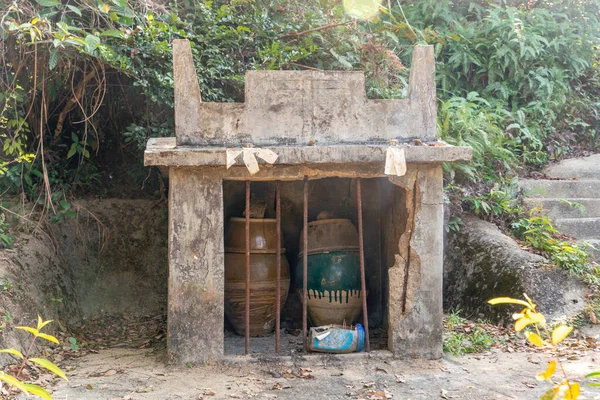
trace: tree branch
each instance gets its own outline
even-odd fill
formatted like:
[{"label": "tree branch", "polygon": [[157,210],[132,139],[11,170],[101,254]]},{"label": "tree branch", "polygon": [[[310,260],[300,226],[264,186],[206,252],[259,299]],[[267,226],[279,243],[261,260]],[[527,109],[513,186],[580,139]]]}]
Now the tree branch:
[{"label": "tree branch", "polygon": [[83,94],[85,87],[90,80],[96,75],[95,71],[91,71],[86,74],[84,78],[77,86],[73,92],[75,96],[69,100],[60,114],[58,120],[54,135],[55,139],[61,133],[66,115],[79,103],[79,99]]}]

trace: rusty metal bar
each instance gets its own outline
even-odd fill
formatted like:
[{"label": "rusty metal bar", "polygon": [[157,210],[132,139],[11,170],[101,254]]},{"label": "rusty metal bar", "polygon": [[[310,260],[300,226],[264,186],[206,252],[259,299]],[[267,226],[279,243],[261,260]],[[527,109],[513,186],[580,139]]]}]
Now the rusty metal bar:
[{"label": "rusty metal bar", "polygon": [[246,180],[245,205],[245,354],[249,353],[250,320],[250,181]]},{"label": "rusty metal bar", "polygon": [[363,323],[365,334],[365,347],[366,353],[370,351],[369,329],[368,324],[368,317],[366,293],[365,270],[364,251],[362,205],[362,197],[361,178],[356,178],[357,203],[358,217],[359,246],[360,262],[361,292],[363,319]]},{"label": "rusty metal bar", "polygon": [[384,288],[383,275],[384,271],[383,264],[383,256],[382,233],[382,213],[381,190],[381,182],[378,178],[376,181],[377,193],[377,235],[378,263],[377,267],[378,269],[378,283],[379,287],[377,301],[378,303],[377,310],[380,314],[383,307],[383,294]]},{"label": "rusty metal bar", "polygon": [[303,277],[302,303],[303,307],[303,347],[305,354],[308,350],[307,335],[307,302],[308,298],[307,293],[307,284],[308,246],[308,176],[304,176],[303,201]]},{"label": "rusty metal bar", "polygon": [[276,246],[277,246],[276,253],[277,276],[276,291],[276,318],[275,337],[276,339],[275,350],[278,354],[280,350],[280,338],[281,296],[281,241],[281,212],[280,189],[280,181],[276,181],[276,233],[277,237]]}]

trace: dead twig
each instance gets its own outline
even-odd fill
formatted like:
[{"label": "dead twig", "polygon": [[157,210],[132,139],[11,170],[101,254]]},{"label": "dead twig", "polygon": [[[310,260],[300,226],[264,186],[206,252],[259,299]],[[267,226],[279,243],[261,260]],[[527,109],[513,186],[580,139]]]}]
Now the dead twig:
[{"label": "dead twig", "polygon": [[[73,206],[75,207],[77,214],[76,222],[77,224],[77,231],[79,234],[79,217],[80,211],[87,212],[88,218],[90,217],[96,222],[98,230],[98,255],[104,251],[108,242],[110,235],[110,231],[106,225],[102,222],[98,216],[97,216],[87,208],[80,203],[73,200]],[[79,235],[82,237],[84,235]]]},{"label": "dead twig", "polygon": [[[56,215],[56,210],[54,207],[52,199],[52,192],[49,179],[48,172],[45,161],[44,146],[44,123],[47,119],[47,106],[45,98],[45,85],[42,85],[42,90],[40,110],[39,127],[39,133],[40,137],[39,144],[39,150],[41,158],[43,178],[45,190],[47,197],[46,205],[48,203]],[[44,73],[42,71],[42,77],[44,77]]]},{"label": "dead twig", "polygon": [[97,67],[93,62],[92,66],[94,69],[93,73],[97,78],[98,84],[93,96],[95,105],[92,108],[90,115],[87,115],[84,105],[79,101],[79,97],[75,99],[81,110],[84,117],[83,120],[72,122],[75,124],[84,123],[90,121],[92,117],[96,114],[101,107],[103,103],[106,92],[106,75],[104,67],[101,63],[99,72]]}]

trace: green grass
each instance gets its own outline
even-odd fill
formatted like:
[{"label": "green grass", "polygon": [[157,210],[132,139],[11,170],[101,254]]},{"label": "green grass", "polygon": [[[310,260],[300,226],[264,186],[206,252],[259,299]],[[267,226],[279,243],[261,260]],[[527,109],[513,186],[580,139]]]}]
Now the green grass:
[{"label": "green grass", "polygon": [[496,340],[493,336],[488,333],[482,323],[474,323],[464,318],[459,315],[460,311],[454,311],[444,320],[444,325],[443,352],[451,354],[455,356],[483,352],[491,349]]}]

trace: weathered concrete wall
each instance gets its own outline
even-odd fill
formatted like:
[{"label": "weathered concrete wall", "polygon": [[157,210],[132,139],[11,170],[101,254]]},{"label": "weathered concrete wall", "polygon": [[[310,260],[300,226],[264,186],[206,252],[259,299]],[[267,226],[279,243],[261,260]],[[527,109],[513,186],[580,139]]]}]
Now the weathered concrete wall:
[{"label": "weathered concrete wall", "polygon": [[[72,201],[73,210],[77,210],[77,219],[55,224],[43,225],[32,233],[17,233],[15,249],[0,249],[0,278],[4,279],[0,293],[0,347],[25,348],[30,339],[26,333],[13,329],[18,325],[35,325],[38,313],[45,319],[53,319],[65,325],[77,324],[86,318],[100,314],[118,315],[125,313],[140,315],[165,315],[167,305],[167,215],[166,204],[150,200],[97,199]],[[58,322],[54,322],[47,329],[58,329]],[[31,210],[32,206],[27,204],[25,211]]]},{"label": "weathered concrete wall", "polygon": [[[59,320],[63,323],[79,315],[78,304],[73,289],[73,281],[69,275],[67,267],[57,248],[53,239],[39,230],[32,234],[19,234],[14,249],[0,249],[0,277],[1,281],[0,298],[0,348],[28,349],[32,337],[27,333],[13,328],[20,325],[36,326],[38,314],[45,319]],[[0,357],[0,364],[8,363],[11,359],[7,357]],[[52,331],[58,327],[55,323],[47,327],[45,331]]]},{"label": "weathered concrete wall", "polygon": [[113,315],[127,313],[142,315],[161,315],[166,313],[167,297],[167,214],[166,203],[153,200],[95,199],[91,200],[78,200],[71,203],[77,214],[76,218],[53,224],[44,225],[34,235],[18,233],[15,249],[0,250],[0,259],[6,262],[7,273],[15,283],[23,282],[23,292],[40,303],[44,308],[32,309],[32,313],[50,311],[64,323],[72,322],[101,313]]},{"label": "weathered concrete wall", "polygon": [[173,56],[175,87],[175,121],[177,146],[202,145],[241,145],[247,143],[258,145],[306,145],[315,139],[319,144],[366,143],[384,143],[393,138],[405,142],[417,138],[427,141],[437,140],[436,90],[434,76],[434,55],[433,46],[416,46],[413,51],[408,98],[399,100],[366,100],[365,94],[364,72],[314,71],[248,71],[246,75],[245,103],[202,103],[188,40],[173,40]]},{"label": "weathered concrete wall", "polygon": [[172,168],[170,174],[169,215],[169,260],[168,349],[170,357],[178,363],[194,362],[219,358],[223,356],[224,284],[224,253],[223,188],[221,179],[200,171]]},{"label": "weathered concrete wall", "polygon": [[410,169],[404,177],[389,179],[397,187],[393,190],[384,233],[389,279],[388,320],[388,346],[396,357],[422,357],[436,359],[442,357],[442,274],[443,228],[442,170],[440,166],[419,165]]},{"label": "weathered concrete wall", "polygon": [[78,214],[76,220],[71,220],[51,226],[58,250],[65,263],[73,283],[74,294],[81,314],[87,317],[101,313],[112,314],[129,313],[141,315],[161,315],[166,312],[167,294],[167,212],[165,203],[158,204],[155,200],[132,200],[107,199],[103,200],[80,200],[73,203],[73,208]]},{"label": "weathered concrete wall", "polygon": [[505,306],[491,306],[486,303],[490,298],[504,296],[523,298],[523,293],[527,293],[538,306],[537,310],[549,317],[573,316],[583,310],[586,288],[580,281],[570,276],[563,270],[549,268],[547,260],[542,257],[521,249],[513,239],[501,233],[496,226],[472,216],[463,216],[464,224],[458,234],[451,235],[445,252],[444,263],[444,307],[448,310],[460,310],[469,317],[481,318],[510,323],[513,309]]}]

